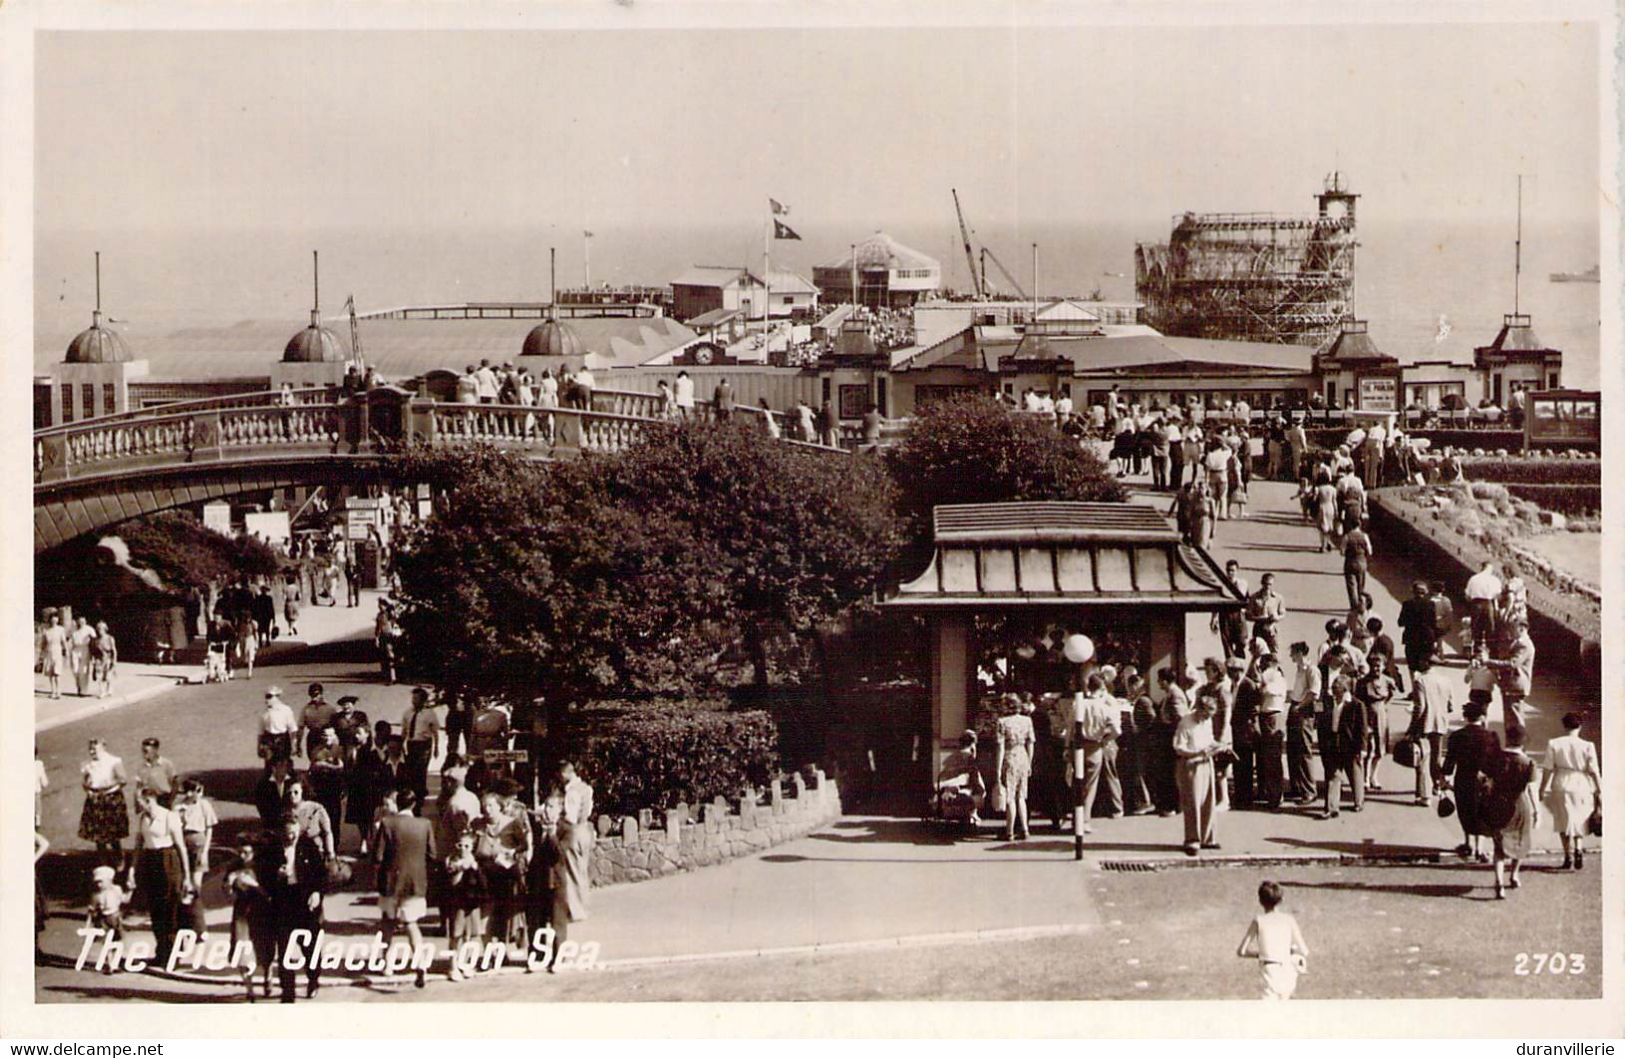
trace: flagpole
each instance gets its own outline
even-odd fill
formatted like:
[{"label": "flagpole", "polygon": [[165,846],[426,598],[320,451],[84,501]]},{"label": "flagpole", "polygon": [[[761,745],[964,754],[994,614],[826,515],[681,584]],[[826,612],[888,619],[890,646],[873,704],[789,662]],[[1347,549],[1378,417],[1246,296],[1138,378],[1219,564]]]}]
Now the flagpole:
[{"label": "flagpole", "polygon": [[583,235],[584,257],[584,287],[590,290],[591,286],[590,271],[590,244],[591,236],[584,230]]},{"label": "flagpole", "polygon": [[767,347],[770,343],[771,319],[770,321],[771,305],[770,251],[775,221],[770,208],[767,226],[765,231],[764,248],[764,274],[762,278],[764,286],[764,352],[768,351]]}]

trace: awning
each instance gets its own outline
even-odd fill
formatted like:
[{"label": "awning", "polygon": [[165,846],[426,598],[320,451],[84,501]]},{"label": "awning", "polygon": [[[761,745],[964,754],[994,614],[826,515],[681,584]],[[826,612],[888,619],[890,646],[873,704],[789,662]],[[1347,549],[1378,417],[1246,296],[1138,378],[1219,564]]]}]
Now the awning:
[{"label": "awning", "polygon": [[1242,607],[1244,599],[1206,550],[1184,544],[1178,532],[1158,510],[1145,504],[1113,503],[1036,502],[938,506],[934,513],[935,554],[928,569],[882,604],[892,608],[925,609],[957,608],[976,609],[1040,606],[1157,606],[1204,612]]}]

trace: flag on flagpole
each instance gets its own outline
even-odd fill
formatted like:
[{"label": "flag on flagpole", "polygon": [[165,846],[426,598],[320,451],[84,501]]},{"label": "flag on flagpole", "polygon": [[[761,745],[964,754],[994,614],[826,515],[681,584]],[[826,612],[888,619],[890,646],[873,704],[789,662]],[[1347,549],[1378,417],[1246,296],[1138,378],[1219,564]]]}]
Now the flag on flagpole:
[{"label": "flag on flagpole", "polygon": [[800,241],[801,237],[795,231],[779,220],[774,219],[774,227],[773,238],[777,240],[793,240]]},{"label": "flag on flagpole", "polygon": [[783,215],[789,215],[790,211],[789,207],[770,197],[769,201],[772,214],[776,216]]},{"label": "flag on flagpole", "polygon": [[583,237],[589,239],[594,237],[594,233],[589,230],[583,230]]}]

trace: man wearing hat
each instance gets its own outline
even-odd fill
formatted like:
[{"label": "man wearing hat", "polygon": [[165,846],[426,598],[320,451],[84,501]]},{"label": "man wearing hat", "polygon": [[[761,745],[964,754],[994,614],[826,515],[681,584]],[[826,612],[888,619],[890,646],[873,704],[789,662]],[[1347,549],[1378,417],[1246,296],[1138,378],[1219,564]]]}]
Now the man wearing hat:
[{"label": "man wearing hat", "polygon": [[272,759],[281,756],[291,758],[298,724],[290,707],[281,700],[281,687],[272,684],[264,693],[265,705],[260,717],[259,756],[266,761],[268,770]]},{"label": "man wearing hat", "polygon": [[308,759],[309,753],[321,743],[321,731],[331,725],[337,711],[325,701],[323,686],[319,683],[311,683],[307,689],[308,700],[300,715],[301,735],[304,746],[304,753]]}]

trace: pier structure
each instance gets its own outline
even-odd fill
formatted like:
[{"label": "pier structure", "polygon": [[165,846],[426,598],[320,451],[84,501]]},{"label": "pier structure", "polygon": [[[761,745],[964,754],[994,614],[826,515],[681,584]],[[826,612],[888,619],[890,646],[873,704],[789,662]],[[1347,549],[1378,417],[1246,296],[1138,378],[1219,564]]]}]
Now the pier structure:
[{"label": "pier structure", "polygon": [[1339,172],[1327,177],[1314,215],[1284,215],[1272,213],[1185,213],[1174,218],[1168,242],[1136,244],[1136,296],[1145,303],[1143,322],[1168,336],[1277,343],[1323,347],[1335,339],[1354,309],[1357,194],[1351,192]]}]

